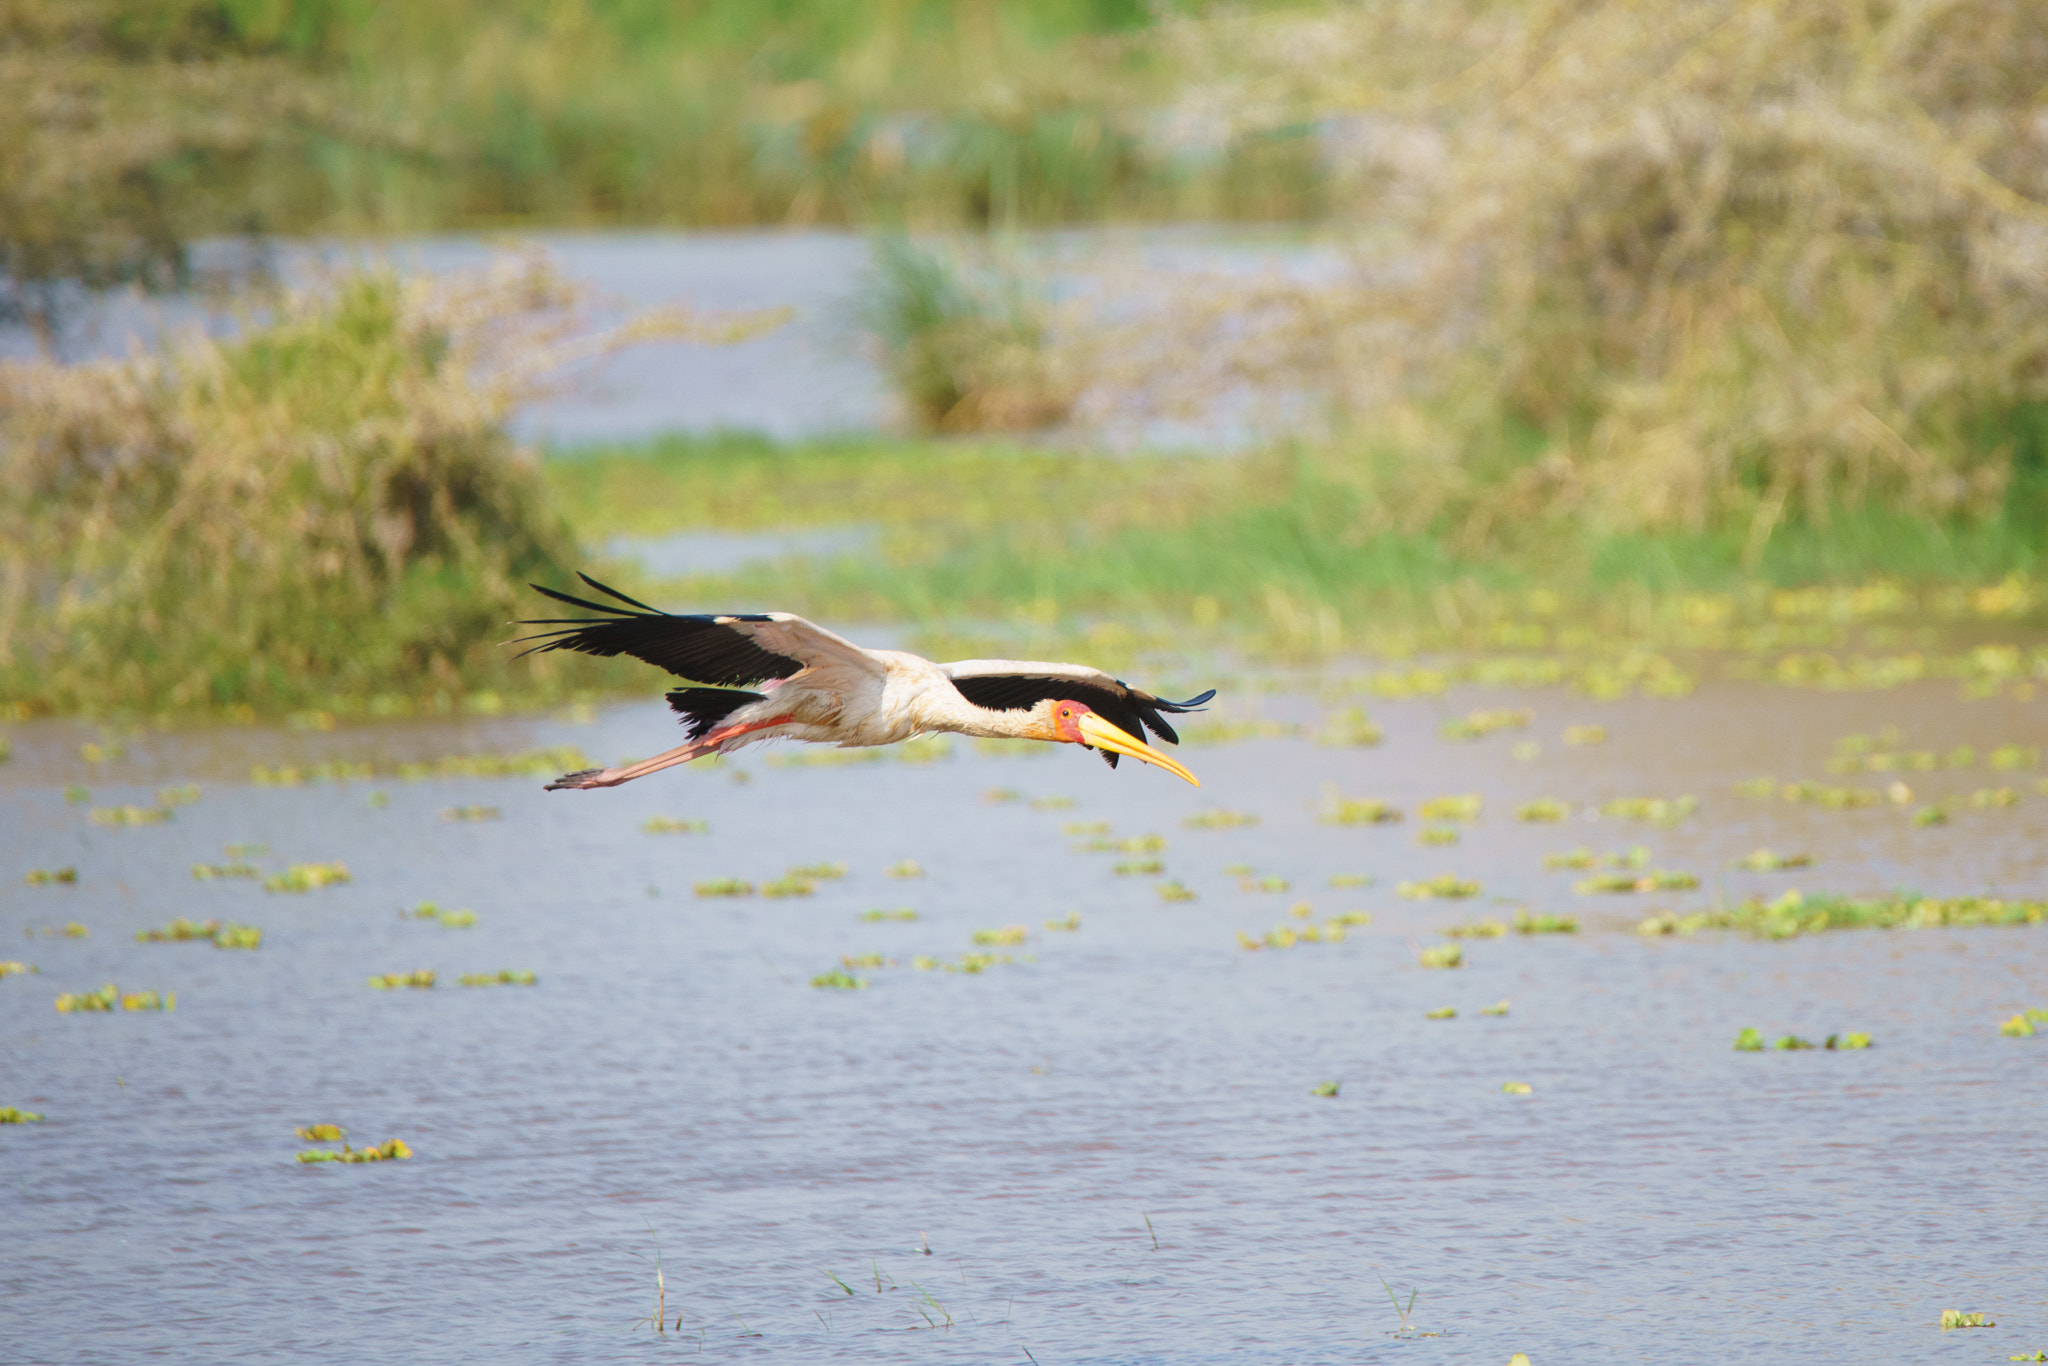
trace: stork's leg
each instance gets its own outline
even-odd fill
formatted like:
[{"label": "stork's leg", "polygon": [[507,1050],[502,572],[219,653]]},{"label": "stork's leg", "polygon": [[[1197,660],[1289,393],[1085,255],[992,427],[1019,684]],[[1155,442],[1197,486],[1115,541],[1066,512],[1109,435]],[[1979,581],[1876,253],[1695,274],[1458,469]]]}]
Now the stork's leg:
[{"label": "stork's leg", "polygon": [[634,764],[615,768],[586,770],[567,774],[546,785],[544,790],[576,790],[616,786],[639,777],[716,752],[722,744],[744,734],[788,723],[795,718],[786,714],[769,720],[719,728],[686,745]]}]

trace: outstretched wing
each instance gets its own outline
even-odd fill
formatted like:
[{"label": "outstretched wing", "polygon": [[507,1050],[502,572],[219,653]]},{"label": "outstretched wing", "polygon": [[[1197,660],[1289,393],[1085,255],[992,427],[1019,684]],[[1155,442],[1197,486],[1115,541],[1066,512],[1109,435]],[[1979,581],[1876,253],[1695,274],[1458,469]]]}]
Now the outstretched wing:
[{"label": "outstretched wing", "polygon": [[516,623],[558,627],[513,642],[541,641],[522,653],[568,650],[604,657],[627,655],[660,667],[687,681],[721,687],[747,687],[772,679],[788,679],[806,667],[828,661],[878,673],[880,665],[862,649],[800,617],[785,613],[699,615],[666,613],[643,604],[581,573],[585,584],[629,606],[621,607],[574,597],[536,584],[535,590],[566,605],[606,615],[592,618],[526,620]]},{"label": "outstretched wing", "polygon": [[1078,665],[1035,661],[973,660],[941,664],[959,692],[971,703],[994,710],[1028,710],[1047,698],[1078,701],[1133,736],[1142,737],[1145,730],[1168,742],[1177,744],[1180,738],[1161,713],[1181,713],[1197,710],[1216,695],[1213,689],[1180,703],[1165,700],[1130,686],[1102,671]]}]

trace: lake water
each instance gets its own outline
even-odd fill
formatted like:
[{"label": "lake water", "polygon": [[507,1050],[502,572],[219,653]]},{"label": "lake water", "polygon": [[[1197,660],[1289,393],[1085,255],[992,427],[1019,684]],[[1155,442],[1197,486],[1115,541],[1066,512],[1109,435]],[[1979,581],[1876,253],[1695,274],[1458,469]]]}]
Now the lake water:
[{"label": "lake water", "polygon": [[[1638,917],[1788,889],[2048,897],[2048,804],[2039,769],[1914,772],[1915,801],[1949,800],[1951,825],[1916,828],[1901,805],[1842,811],[1734,795],[1755,774],[1827,780],[1836,737],[1897,723],[1915,748],[2048,744],[2048,703],[1958,700],[1949,685],[1834,695],[1725,684],[1683,700],[1595,703],[1563,692],[1457,689],[1440,699],[1370,703],[1386,743],[1336,749],[1291,736],[1185,749],[1205,788],[1076,752],[814,767],[774,766],[763,752],[598,793],[542,792],[540,777],[401,780],[399,761],[573,744],[603,763],[676,743],[658,700],[572,717],[136,735],[120,759],[83,763],[84,727],[18,722],[0,780],[0,932],[39,973],[0,980],[0,1101],[47,1117],[0,1131],[10,1210],[0,1269],[0,1359],[39,1362],[355,1361],[1390,1362],[1989,1361],[2048,1346],[2048,1038],[2001,1038],[1999,1021],[2048,1001],[2048,927],[1837,932],[1767,943],[1728,933],[1644,939]],[[1634,846],[1704,879],[1696,892],[1579,896],[1543,853]],[[1525,906],[1579,916],[1580,933],[1468,941],[1462,970],[1418,966],[1446,927]],[[1199,899],[1172,903],[1061,828],[1078,820],[1166,838],[1163,867]],[[263,871],[339,859],[353,881],[297,895],[187,873],[237,843]],[[698,898],[691,884],[832,860],[850,869],[806,897]],[[411,1161],[301,1166],[294,1127],[330,1121],[359,1146],[403,1138]],[[53,997],[109,983],[178,993],[175,1013],[58,1014]],[[1244,952],[1305,899],[1317,919],[1369,911],[1344,941]],[[257,952],[133,938],[179,915],[261,926]],[[1471,791],[1486,805],[1457,846],[1418,846],[1418,802]],[[164,825],[105,829],[87,814],[190,781],[202,792]],[[1609,798],[1693,794],[1700,811],[1675,829],[1586,816]],[[1438,721],[1473,706],[1529,706],[1534,724],[1471,743],[1439,738]],[[1868,1052],[1732,1052],[1744,1026],[1775,1036],[1868,1031]],[[1318,820],[1325,785],[1407,808],[1402,824],[1351,828]],[[978,930],[1017,925],[1029,938],[979,973],[913,968],[918,954],[960,965]],[[251,765],[372,763],[369,781],[253,786]],[[1473,901],[1407,901],[1395,885],[1452,871],[1485,885]],[[1729,864],[1760,845],[1817,859],[1800,872],[1743,874]],[[1314,723],[1330,703],[1292,692],[1256,699],[1269,719]],[[813,989],[810,979],[872,952],[865,990]],[[1564,825],[1519,824],[1512,808],[1542,795],[1571,803]],[[422,900],[476,912],[469,929],[399,917]],[[458,987],[458,973],[533,969],[536,986]],[[1250,828],[1188,829],[1183,819],[1221,806],[1260,817]],[[368,976],[435,969],[433,990],[370,990]],[[1961,794],[2007,783],[2025,794],[2014,808],[1974,809]],[[653,1307],[658,1241],[669,1331],[634,1325]],[[1984,1312],[1997,1328],[1940,1332],[1945,1308]],[[1290,881],[1287,892],[1242,891],[1237,864]],[[646,834],[649,817],[702,818],[708,833]],[[76,885],[27,886],[27,870],[67,865]],[[1598,722],[1606,744],[1564,746],[1564,726]],[[499,820],[443,820],[466,805],[498,807]],[[1406,1335],[1380,1279],[1413,1304]],[[915,922],[858,919],[903,906]]]}]

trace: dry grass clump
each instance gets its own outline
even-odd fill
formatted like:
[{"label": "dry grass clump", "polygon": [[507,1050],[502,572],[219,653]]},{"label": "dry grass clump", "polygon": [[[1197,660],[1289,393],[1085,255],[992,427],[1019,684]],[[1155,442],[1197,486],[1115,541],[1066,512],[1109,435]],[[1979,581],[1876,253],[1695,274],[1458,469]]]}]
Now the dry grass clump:
[{"label": "dry grass clump", "polygon": [[1690,0],[1648,7],[1623,0],[1462,0],[1194,17],[1168,24],[1166,43],[1189,75],[1185,99],[1242,136],[1316,119],[1362,233],[1341,281],[1226,283],[1180,332],[1188,347],[1226,356],[1254,383],[1314,384],[1369,409],[1400,458],[1354,472],[1381,495],[1379,518],[1392,528],[1453,525],[1478,544],[1545,517],[1580,516],[1607,530],[1746,526],[1752,560],[1781,521],[1870,502],[1934,516],[1987,513],[2001,504],[2013,451],[2000,432],[2016,404],[2048,398],[2048,125],[2048,8],[2022,0],[1896,6],[1863,0]]},{"label": "dry grass clump", "polygon": [[[573,542],[546,500],[532,459],[513,445],[504,427],[516,403],[536,395],[563,366],[603,348],[659,332],[717,336],[684,316],[647,317],[593,338],[580,324],[572,291],[536,256],[462,276],[425,281],[371,269],[266,300],[233,341],[190,336],[165,355],[86,365],[0,363],[0,695],[61,709],[124,707],[160,711],[279,706],[357,692],[457,690],[480,677],[514,677],[495,651],[527,580],[572,558]],[[528,687],[546,683],[551,665],[528,663],[516,675]]]}]

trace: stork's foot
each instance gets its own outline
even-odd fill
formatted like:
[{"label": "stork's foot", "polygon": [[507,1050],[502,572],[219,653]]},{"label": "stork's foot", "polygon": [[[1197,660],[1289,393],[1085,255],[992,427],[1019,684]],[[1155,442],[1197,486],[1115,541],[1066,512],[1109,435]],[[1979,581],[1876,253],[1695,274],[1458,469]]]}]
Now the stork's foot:
[{"label": "stork's foot", "polygon": [[563,775],[545,786],[543,790],[583,790],[617,785],[622,779],[611,776],[612,771],[605,769],[589,769]]}]

